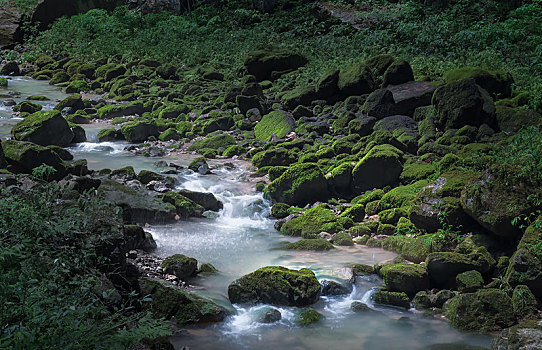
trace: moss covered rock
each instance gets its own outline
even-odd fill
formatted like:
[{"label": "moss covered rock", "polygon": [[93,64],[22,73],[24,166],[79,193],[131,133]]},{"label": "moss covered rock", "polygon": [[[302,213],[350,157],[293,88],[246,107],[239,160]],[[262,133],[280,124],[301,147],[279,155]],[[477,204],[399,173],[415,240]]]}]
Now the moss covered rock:
[{"label": "moss covered rock", "polygon": [[484,281],[482,276],[477,270],[472,270],[461,273],[456,276],[456,283],[457,287],[460,292],[473,292],[479,289],[484,286]]},{"label": "moss covered rock", "polygon": [[479,87],[473,79],[464,79],[458,81],[452,82],[437,89],[433,96],[432,102],[435,107],[436,112],[435,125],[441,129],[448,129],[453,128],[458,129],[466,125],[478,126],[485,124],[492,126],[496,126],[495,107],[493,102],[487,91]]},{"label": "moss covered rock", "polygon": [[41,111],[30,115],[18,123],[12,128],[11,132],[15,139],[21,141],[29,141],[43,146],[50,145],[55,145],[63,147],[67,146],[72,142],[74,135],[68,123],[61,115],[59,111],[53,110],[55,111]]},{"label": "moss covered rock", "polygon": [[283,224],[280,229],[281,233],[291,236],[300,236],[306,238],[315,238],[322,231],[325,224],[332,223],[337,221],[335,214],[325,205],[320,205],[307,210],[304,214],[289,221]]},{"label": "moss covered rock", "polygon": [[478,261],[467,255],[453,252],[436,252],[428,255],[426,262],[427,270],[431,280],[431,284],[439,288],[454,287],[456,282],[456,276],[463,272],[474,270],[481,272],[487,272],[488,267]]},{"label": "moss covered rock", "polygon": [[275,305],[302,306],[307,306],[315,303],[318,299],[320,295],[321,287],[313,271],[307,269],[293,270],[278,266],[270,266],[261,268],[231,283],[228,288],[228,297],[232,303],[263,303]]},{"label": "moss covered rock", "polygon": [[284,138],[289,133],[294,130],[295,126],[295,121],[291,115],[283,111],[273,111],[262,118],[256,125],[254,129],[256,138],[262,141],[268,141],[272,139],[273,135],[280,139]]},{"label": "moss covered rock", "polygon": [[203,149],[216,149],[214,150],[222,149],[224,150],[230,146],[236,144],[235,139],[231,135],[223,133],[215,133],[217,134],[208,135],[203,139],[197,140],[186,150],[193,151],[199,151]]},{"label": "moss covered rock", "polygon": [[517,249],[510,259],[508,267],[504,279],[506,283],[513,287],[520,285],[526,285],[539,300],[542,300],[542,250],[540,247],[542,240],[542,229],[541,227],[542,217],[539,217],[535,222],[527,228],[517,247]]},{"label": "moss covered rock", "polygon": [[496,117],[498,126],[500,130],[512,133],[516,132],[525,126],[536,126],[542,124],[542,115],[536,111],[527,109],[519,108],[512,108],[498,105],[496,108]]},{"label": "moss covered rock", "polygon": [[123,220],[128,223],[162,223],[174,220],[176,212],[174,206],[152,197],[150,197],[112,180],[103,180],[97,192],[103,196],[105,200],[123,209]]},{"label": "moss covered rock", "polygon": [[66,165],[56,152],[48,148],[29,142],[24,142],[12,140],[2,142],[2,147],[7,165],[8,170],[14,173],[21,173],[32,174],[33,169],[43,164],[51,166],[55,169],[55,173],[51,175],[49,179],[59,180],[63,178],[67,173]]},{"label": "moss covered rock", "polygon": [[407,294],[403,292],[397,292],[385,291],[381,290],[374,293],[371,297],[374,303],[384,305],[393,306],[405,309],[410,309],[410,300]]},{"label": "moss covered rock", "polygon": [[299,311],[295,317],[294,321],[297,325],[302,326],[308,326],[319,321],[322,317],[322,315],[318,312],[313,309],[306,309]]},{"label": "moss covered rock", "polygon": [[82,80],[73,80],[66,88],[66,93],[70,94],[73,93],[77,93],[90,90],[90,86],[86,81]]},{"label": "moss covered rock", "polygon": [[387,287],[390,291],[403,292],[412,295],[421,290],[429,289],[429,278],[427,272],[424,267],[416,264],[392,264],[383,266],[380,270],[380,273],[384,279]]},{"label": "moss covered rock", "polygon": [[42,110],[43,107],[41,105],[28,101],[24,101],[19,104],[13,107],[13,111],[16,112],[23,112],[32,114]]},{"label": "moss covered rock", "polygon": [[293,71],[306,64],[308,59],[296,53],[281,49],[269,47],[250,52],[244,64],[248,72],[255,77],[258,81],[269,80],[273,80],[277,78],[282,74]]},{"label": "moss covered rock", "polygon": [[253,165],[259,168],[266,166],[286,166],[291,164],[296,161],[296,155],[294,151],[281,147],[271,149],[267,150],[256,153],[252,158]]},{"label": "moss covered rock", "polygon": [[161,197],[164,202],[172,204],[175,208],[178,216],[183,219],[186,219],[190,217],[200,217],[205,210],[202,206],[196,203],[195,202],[179,193],[173,192],[167,192]]},{"label": "moss covered rock", "polygon": [[491,70],[480,67],[464,67],[444,72],[444,78],[447,83],[458,81],[469,78],[473,78],[477,85],[483,88],[494,96],[497,96],[505,98],[511,96],[513,80],[512,76],[508,73],[498,70]]},{"label": "moss covered rock", "polygon": [[375,188],[379,188],[396,183],[403,169],[402,160],[403,153],[395,147],[386,144],[373,147],[355,166],[352,173],[352,187],[355,192],[359,193],[363,191]]},{"label": "moss covered rock", "polygon": [[480,331],[487,332],[500,330],[512,326],[516,321],[511,300],[503,291],[495,289],[485,289],[475,293],[466,293],[458,295],[449,300],[446,310],[446,315],[450,320],[451,324],[456,328],[467,331]]},{"label": "moss covered rock", "polygon": [[119,139],[119,133],[121,137],[123,137],[122,133],[117,130],[113,128],[107,128],[99,131],[97,136],[99,141],[102,142],[110,141],[114,141]]},{"label": "moss covered rock", "polygon": [[184,279],[195,275],[197,271],[197,265],[198,263],[196,259],[188,257],[184,255],[180,254],[175,254],[164,259],[161,265],[161,269],[162,268],[166,274],[174,275],[180,279]]},{"label": "moss covered rock", "polygon": [[529,320],[504,330],[494,339],[491,345],[491,349],[496,350],[503,350],[514,349],[521,350],[542,349],[542,325],[540,320]]},{"label": "moss covered rock", "polygon": [[320,200],[326,200],[328,196],[328,189],[327,181],[317,164],[313,163],[294,164],[277,179],[270,183],[266,189],[269,196],[273,201],[285,203],[292,205],[303,205]]},{"label": "moss covered rock", "polygon": [[143,114],[144,110],[143,103],[138,101],[131,102],[117,105],[107,105],[102,107],[98,109],[97,113],[98,119],[112,119],[118,117],[133,115],[139,115]]},{"label": "moss covered rock", "polygon": [[223,321],[230,311],[208,299],[201,297],[194,293],[172,285],[168,282],[150,278],[144,278],[139,281],[142,294],[152,296],[151,309],[155,316],[170,319],[174,318],[179,325],[190,324],[205,324]]},{"label": "moss covered rock", "polygon": [[537,305],[537,301],[535,297],[527,285],[517,285],[514,289],[512,296],[512,303],[515,315],[518,319],[533,318],[538,315]]},{"label": "moss covered rock", "polygon": [[342,69],[339,74],[338,87],[342,93],[349,96],[354,95],[360,95],[367,94],[374,90],[375,86],[374,78],[370,69],[363,64],[354,64]]},{"label": "moss covered rock", "polygon": [[139,142],[143,142],[149,139],[151,136],[156,138],[160,135],[158,128],[155,123],[147,121],[134,121],[126,123],[122,126],[120,130],[125,139],[129,142],[135,143]]},{"label": "moss covered rock", "polygon": [[284,249],[291,250],[305,250],[322,251],[326,251],[334,248],[333,244],[328,241],[324,239],[303,239],[286,245],[285,244]]}]

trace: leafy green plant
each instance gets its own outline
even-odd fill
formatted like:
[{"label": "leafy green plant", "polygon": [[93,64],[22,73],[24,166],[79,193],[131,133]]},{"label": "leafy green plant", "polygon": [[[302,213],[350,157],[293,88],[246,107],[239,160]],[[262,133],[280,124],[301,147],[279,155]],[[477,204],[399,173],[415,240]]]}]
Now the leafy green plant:
[{"label": "leafy green plant", "polygon": [[55,168],[49,165],[45,164],[41,164],[41,165],[37,167],[32,170],[32,176],[33,176],[38,179],[47,181],[48,179],[49,181],[50,176],[55,174],[57,172]]}]

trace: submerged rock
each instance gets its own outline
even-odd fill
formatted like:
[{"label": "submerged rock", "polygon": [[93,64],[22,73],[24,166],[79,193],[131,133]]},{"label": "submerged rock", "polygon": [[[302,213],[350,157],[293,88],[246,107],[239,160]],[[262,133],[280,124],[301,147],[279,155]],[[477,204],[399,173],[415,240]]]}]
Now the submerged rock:
[{"label": "submerged rock", "polygon": [[265,324],[273,323],[277,322],[281,320],[282,316],[280,311],[274,308],[265,308],[263,312],[259,317],[257,321],[257,322],[262,323],[267,323]]},{"label": "submerged rock", "polygon": [[299,311],[295,318],[294,321],[297,325],[303,326],[307,326],[317,322],[322,318],[322,315],[318,312],[312,309],[306,309]]},{"label": "submerged rock", "polygon": [[232,303],[263,303],[275,305],[304,306],[313,304],[317,301],[320,295],[321,287],[313,271],[307,269],[293,270],[278,266],[271,266],[261,268],[231,283],[228,288],[228,297]]}]

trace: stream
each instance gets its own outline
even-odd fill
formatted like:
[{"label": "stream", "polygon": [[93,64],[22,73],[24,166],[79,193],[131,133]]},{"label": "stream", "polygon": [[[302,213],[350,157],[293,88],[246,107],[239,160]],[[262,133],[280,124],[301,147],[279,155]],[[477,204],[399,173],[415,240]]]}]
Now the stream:
[{"label": "stream", "polygon": [[[222,304],[227,304],[227,286],[234,280],[263,266],[278,265],[296,269],[308,268],[314,271],[318,278],[345,282],[350,278],[348,266],[352,263],[374,264],[392,259],[397,255],[392,252],[364,246],[342,247],[327,252],[287,251],[280,249],[281,244],[298,239],[281,235],[273,226],[274,221],[268,218],[270,205],[254,187],[248,176],[250,164],[242,161],[209,160],[214,174],[205,176],[194,173],[178,174],[179,188],[213,193],[225,205],[216,218],[191,219],[166,225],[153,225],[145,229],[153,234],[158,246],[156,254],[163,257],[180,253],[214,265],[219,270],[219,274],[197,277],[188,282],[202,293]],[[236,313],[221,323],[215,325],[186,327],[171,338],[177,350],[186,345],[192,349],[335,349],[471,349],[475,346],[488,348],[491,340],[489,336],[465,333],[453,329],[446,320],[425,316],[417,310],[402,311],[396,308],[375,306],[370,302],[370,295],[374,288],[384,283],[376,276],[357,277],[351,295],[335,297],[322,297],[313,307],[324,316],[323,320],[309,327],[298,327],[293,322],[295,307],[279,307],[283,320],[270,325],[255,322],[267,306],[234,305]],[[158,171],[165,170],[154,165],[164,159],[186,167],[195,155],[180,155],[150,158],[136,155],[123,149],[129,144],[125,142],[97,142],[97,133],[104,125],[90,124],[84,126],[89,141],[68,148],[77,159],[86,158],[90,169],[117,168],[132,166],[138,171],[144,169]],[[66,96],[59,88],[42,81],[36,81],[29,78],[9,79],[9,88],[0,91],[0,139],[7,139],[12,126],[20,119],[12,118],[11,107],[6,107],[1,103],[8,94],[21,93],[12,97],[18,103],[30,95],[45,95],[52,100],[40,102],[45,110],[52,109],[58,100]],[[350,310],[351,301],[364,301],[373,311],[357,313]],[[223,166],[227,161],[236,165],[233,169]]]}]

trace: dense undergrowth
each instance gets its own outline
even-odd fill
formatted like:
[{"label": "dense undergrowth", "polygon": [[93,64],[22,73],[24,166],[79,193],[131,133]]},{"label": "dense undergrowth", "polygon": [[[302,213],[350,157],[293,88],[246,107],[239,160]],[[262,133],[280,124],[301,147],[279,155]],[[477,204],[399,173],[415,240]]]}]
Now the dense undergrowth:
[{"label": "dense undergrowth", "polygon": [[165,326],[152,319],[148,313],[136,311],[128,300],[120,307],[113,307],[106,302],[113,290],[106,287],[100,288],[100,270],[110,262],[99,253],[99,247],[109,243],[108,232],[99,233],[95,221],[112,214],[113,208],[93,195],[82,197],[74,206],[60,200],[66,192],[54,183],[30,190],[2,191],[0,195],[0,265],[2,272],[0,279],[0,349],[123,349],[142,338],[164,334]]},{"label": "dense undergrowth", "polygon": [[38,1],[39,0],[0,0],[0,7],[10,8],[18,10],[22,12],[30,12],[36,5]]},{"label": "dense undergrowth", "polygon": [[525,90],[531,93],[531,106],[539,109],[542,104],[542,2],[536,0],[506,12],[499,3],[491,1],[481,2],[462,0],[444,9],[433,9],[414,1],[393,4],[381,2],[357,2],[358,10],[355,14],[361,29],[357,30],[335,18],[328,17],[312,1],[302,5],[292,2],[291,7],[272,14],[261,14],[252,9],[249,1],[218,2],[198,8],[190,14],[178,16],[167,13],[144,15],[120,7],[111,13],[102,10],[92,10],[85,14],[59,20],[49,30],[39,34],[32,42],[30,54],[35,56],[39,52],[89,59],[120,54],[128,59],[149,57],[187,67],[209,64],[236,79],[249,50],[269,44],[298,50],[311,60],[296,74],[285,75],[275,86],[275,90],[289,86],[313,82],[329,67],[341,67],[377,54],[387,53],[404,58],[411,63],[417,79],[441,80],[444,71],[468,65],[504,70],[513,73],[517,86],[516,91]]}]

